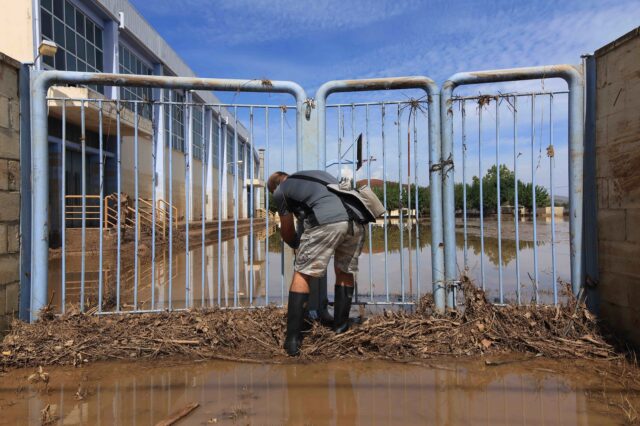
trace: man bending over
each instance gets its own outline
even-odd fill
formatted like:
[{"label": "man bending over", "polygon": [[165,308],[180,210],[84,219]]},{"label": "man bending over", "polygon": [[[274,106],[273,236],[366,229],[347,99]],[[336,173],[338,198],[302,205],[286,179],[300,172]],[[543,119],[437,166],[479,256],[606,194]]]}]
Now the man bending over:
[{"label": "man bending over", "polygon": [[[291,175],[281,172],[273,173],[268,180],[268,190],[273,194],[280,218],[281,236],[286,243],[296,250],[293,279],[289,290],[286,337],[284,347],[290,356],[299,355],[305,311],[309,297],[309,283],[312,277],[322,277],[326,271],[330,258],[334,254],[334,267],[336,275],[333,330],[338,334],[347,330],[349,325],[349,315],[354,288],[354,276],[358,269],[358,258],[362,250],[364,239],[364,217],[357,207],[328,189],[326,185],[339,183],[334,177],[322,170],[299,171]],[[293,216],[298,219],[298,230],[295,226]]]}]

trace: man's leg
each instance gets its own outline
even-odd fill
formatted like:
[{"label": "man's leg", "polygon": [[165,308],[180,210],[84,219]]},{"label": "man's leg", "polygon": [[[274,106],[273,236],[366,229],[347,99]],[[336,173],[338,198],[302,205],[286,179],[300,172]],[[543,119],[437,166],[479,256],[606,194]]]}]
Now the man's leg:
[{"label": "man's leg", "polygon": [[335,266],[336,283],[335,286],[334,311],[334,330],[337,334],[347,331],[349,324],[349,315],[351,307],[351,303],[354,291],[354,278],[353,274],[344,272]]},{"label": "man's leg", "polygon": [[328,309],[327,282],[327,276],[326,274],[321,277],[316,278],[312,277],[309,284],[310,288],[309,307],[309,316],[312,321],[320,321],[323,325],[330,326],[333,324],[333,318]]},{"label": "man's leg", "polygon": [[349,327],[349,315],[351,307],[351,303],[354,292],[355,273],[358,271],[358,258],[361,252],[364,240],[364,226],[357,224],[353,226],[352,230],[344,240],[336,249],[334,256],[334,266],[336,277],[334,309],[334,331],[337,333],[345,332]]},{"label": "man's leg", "polygon": [[291,357],[299,354],[302,338],[301,334],[304,323],[305,312],[309,298],[309,283],[310,277],[295,271],[290,288],[288,301],[287,320],[287,328],[284,348]]}]

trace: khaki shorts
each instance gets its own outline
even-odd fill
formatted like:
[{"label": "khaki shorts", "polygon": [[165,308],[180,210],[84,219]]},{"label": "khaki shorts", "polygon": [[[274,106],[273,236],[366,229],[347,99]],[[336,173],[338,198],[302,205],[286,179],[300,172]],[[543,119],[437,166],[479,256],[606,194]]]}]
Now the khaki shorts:
[{"label": "khaki shorts", "polygon": [[353,223],[353,236],[349,232],[349,223],[346,221],[316,226],[305,230],[301,237],[300,244],[296,254],[294,269],[297,272],[314,277],[319,277],[324,275],[332,255],[334,255],[334,266],[342,272],[355,274],[358,270],[358,259],[364,243],[364,225]]}]

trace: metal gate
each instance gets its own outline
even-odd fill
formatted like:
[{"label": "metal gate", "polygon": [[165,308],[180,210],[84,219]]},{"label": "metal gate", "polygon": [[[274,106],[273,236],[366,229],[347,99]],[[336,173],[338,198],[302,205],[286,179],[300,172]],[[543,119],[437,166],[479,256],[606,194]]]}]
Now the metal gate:
[{"label": "metal gate", "polygon": [[[99,313],[150,312],[212,306],[241,308],[284,303],[293,255],[273,232],[277,221],[264,190],[264,177],[279,169],[288,171],[336,167],[338,175],[351,168],[354,185],[358,179],[356,167],[357,133],[363,133],[367,164],[359,176],[372,185],[372,161],[381,161],[382,197],[388,212],[379,224],[368,228],[368,262],[362,260],[357,301],[366,304],[413,304],[428,291],[423,283],[428,261],[431,265],[431,290],[438,310],[455,306],[455,287],[459,277],[455,240],[454,158],[452,133],[453,119],[453,87],[468,83],[560,77],[570,84],[569,165],[571,172],[571,278],[576,292],[580,284],[581,236],[581,186],[582,107],[582,75],[575,67],[563,66],[454,75],[441,89],[428,77],[412,77],[335,81],[323,84],[311,99],[300,85],[286,81],[211,79],[45,71],[32,74],[32,179],[30,278],[30,319],[36,320],[39,310],[53,299],[52,284],[58,282],[56,299],[62,311],[76,302],[80,310]],[[282,93],[294,96],[295,105],[197,103],[189,92],[195,90]],[[154,94],[152,101],[60,96],[49,88],[66,84],[145,88]],[[328,104],[327,99],[333,93],[417,89],[425,94],[418,99]],[[51,163],[50,150],[52,127],[59,124],[59,164]],[[52,229],[59,228],[59,251],[52,251],[55,261],[49,261]],[[337,165],[327,160],[327,136],[337,146]],[[63,171],[50,193],[51,164]],[[66,152],[69,135],[75,131],[78,142],[72,152]],[[400,268],[393,273],[388,258],[395,249]],[[68,162],[80,165],[78,174],[67,176]],[[263,274],[261,294],[256,294],[257,274]],[[390,180],[392,163],[397,164],[397,182]],[[390,247],[390,232],[397,236],[399,248]],[[422,246],[430,245],[429,258],[421,257]],[[381,253],[375,253],[374,238],[380,238]],[[350,135],[345,134],[345,116],[350,118]],[[336,126],[328,127],[328,117],[336,116]],[[176,90],[185,90],[185,97],[170,95]],[[71,115],[78,125],[66,128]],[[71,181],[77,183],[74,191],[67,192]],[[396,197],[396,216],[390,215]],[[371,135],[377,125],[380,138]],[[375,263],[383,256],[383,269]],[[179,290],[180,304],[173,303]],[[93,142],[88,130],[96,130]],[[409,157],[405,168],[403,152]],[[295,125],[288,120],[295,113]]]}]

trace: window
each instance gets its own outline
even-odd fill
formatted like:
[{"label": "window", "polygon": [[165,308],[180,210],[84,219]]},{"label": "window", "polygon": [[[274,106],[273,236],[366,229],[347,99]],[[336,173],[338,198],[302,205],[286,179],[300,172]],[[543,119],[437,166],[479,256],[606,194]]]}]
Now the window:
[{"label": "window", "polygon": [[[167,90],[169,91],[165,91],[165,102],[173,102],[170,104],[165,104],[164,110],[165,120],[165,142],[168,147],[171,139],[172,148],[181,152],[185,152],[184,141],[184,102],[185,98],[183,93],[179,91]],[[169,123],[171,119],[172,124],[171,135],[169,131],[170,129]]]},{"label": "window", "polygon": [[[42,38],[54,42],[59,46],[55,57],[43,57],[43,61],[46,67],[61,70],[99,72],[103,72],[103,45],[102,28],[85,15],[68,1],[62,0],[41,0],[41,28]],[[97,91],[104,92],[96,86],[88,86]]]},{"label": "window", "polygon": [[[129,49],[121,45],[119,47],[119,72],[123,74],[135,74],[152,75],[152,69],[147,65],[136,55]],[[120,87],[120,97],[122,100],[145,101],[152,101],[152,89],[148,87]],[[138,105],[138,111],[139,115],[150,120],[152,116],[152,108],[150,103],[142,103]],[[125,106],[132,111],[134,108],[133,104],[125,103]]]},{"label": "window", "polygon": [[226,154],[227,172],[233,175],[234,167],[234,140],[235,140],[234,136],[234,132],[231,127],[227,127]]},{"label": "window", "polygon": [[192,107],[192,153],[193,157],[202,161],[204,157],[204,153],[203,122],[204,116],[203,111],[203,107],[196,105]]},{"label": "window", "polygon": [[220,140],[219,142],[221,129],[220,126],[219,119],[214,115],[212,123],[212,131],[213,135],[210,148],[208,148],[212,150],[212,162],[214,167],[217,168],[219,165],[219,151],[218,153],[219,148]]}]

